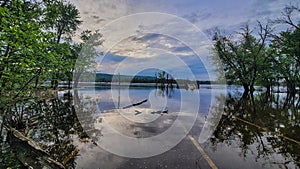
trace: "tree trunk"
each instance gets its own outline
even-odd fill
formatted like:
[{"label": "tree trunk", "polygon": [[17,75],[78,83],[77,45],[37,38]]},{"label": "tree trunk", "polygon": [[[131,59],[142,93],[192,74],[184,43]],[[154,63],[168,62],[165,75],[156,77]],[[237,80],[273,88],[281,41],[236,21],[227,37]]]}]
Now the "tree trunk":
[{"label": "tree trunk", "polygon": [[248,94],[250,90],[249,85],[245,83],[243,83],[244,93],[247,93]]},{"label": "tree trunk", "polygon": [[52,80],[51,83],[51,87],[54,91],[55,90],[58,88],[58,80],[54,79],[56,80]]},{"label": "tree trunk", "polygon": [[290,99],[294,98],[296,94],[296,86],[294,81],[289,79],[286,79],[287,87],[287,91],[290,97]]},{"label": "tree trunk", "polygon": [[37,89],[39,81],[39,76],[36,77],[35,85],[35,89]]},{"label": "tree trunk", "polygon": [[71,89],[71,79],[69,79],[68,82],[68,89]]},{"label": "tree trunk", "polygon": [[83,71],[84,70],[80,71],[81,70],[77,71],[74,73],[73,84],[73,89],[77,89],[78,87],[80,77]]},{"label": "tree trunk", "polygon": [[251,101],[252,103],[253,113],[252,111],[253,117],[256,117],[257,113],[256,115],[256,106],[253,93],[252,91],[250,94]]},{"label": "tree trunk", "polygon": [[246,100],[248,97],[249,91],[244,91],[242,96],[241,100]]},{"label": "tree trunk", "polygon": [[269,83],[265,86],[267,90],[266,92],[269,97],[271,94],[271,84]]},{"label": "tree trunk", "polygon": [[252,83],[249,88],[250,88],[250,93],[253,94],[255,90],[254,87],[254,85]]}]

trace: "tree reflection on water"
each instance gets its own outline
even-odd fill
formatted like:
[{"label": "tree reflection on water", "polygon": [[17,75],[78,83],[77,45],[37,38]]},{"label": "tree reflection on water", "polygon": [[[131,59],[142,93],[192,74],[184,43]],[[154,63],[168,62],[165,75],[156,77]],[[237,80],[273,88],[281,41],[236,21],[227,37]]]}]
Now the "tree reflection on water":
[{"label": "tree reflection on water", "polygon": [[[214,135],[210,141],[215,150],[219,144],[225,144],[229,146],[236,145],[241,149],[241,156],[246,158],[248,153],[256,154],[256,159],[264,159],[264,161],[270,161],[271,164],[281,165],[285,167],[290,166],[300,166],[300,147],[299,142],[300,138],[299,131],[300,133],[299,103],[298,98],[291,100],[289,98],[286,94],[282,93],[273,94],[260,93],[253,95],[229,94],[226,100],[226,104],[225,109],[219,124],[214,133]],[[279,164],[277,160],[271,159],[278,154],[282,155],[283,159]]]},{"label": "tree reflection on water", "polygon": [[[36,163],[41,161],[41,156],[46,156],[62,164],[67,168],[76,168],[76,156],[80,155],[78,143],[88,142],[95,144],[101,136],[101,131],[94,126],[95,122],[96,103],[87,98],[81,98],[75,90],[73,97],[44,99],[34,99],[11,106],[3,123],[3,117],[1,117],[1,123],[18,130],[26,137],[31,139],[40,145],[48,154],[41,154],[33,149],[22,141],[15,139],[13,133],[9,132],[8,128],[4,128],[1,135],[0,168],[20,168],[24,167],[24,161],[37,168],[42,168],[43,164]],[[275,94],[256,93],[255,95],[247,95],[240,93],[238,94],[229,94],[226,98],[226,103],[223,115],[209,143],[210,148],[217,149],[218,145],[223,144],[230,146],[238,146],[241,151],[240,154],[245,159],[249,157],[249,153],[256,156],[256,160],[262,159],[262,161],[279,166],[286,167],[300,167],[300,147],[299,145],[300,135],[299,100],[299,95],[292,100],[283,93]],[[156,94],[160,96],[172,98],[174,93],[173,89],[158,90]],[[217,99],[225,99],[221,97]]]},{"label": "tree reflection on water", "polygon": [[[83,129],[82,125],[86,125],[84,121],[80,124],[75,112],[75,108],[71,96],[66,99],[56,97],[49,99],[33,99],[29,101],[18,103],[13,107],[10,108],[11,111],[6,119],[3,123],[6,127],[3,131],[1,137],[1,157],[0,168],[5,168],[9,167],[14,168],[20,168],[26,164],[35,168],[42,168],[48,161],[43,159],[51,158],[53,160],[63,165],[67,168],[75,168],[76,166],[75,158],[79,151],[73,142],[75,138],[82,142],[86,142],[91,140],[88,135]],[[27,139],[31,139],[35,142],[47,153],[43,153],[35,149],[35,145],[28,144],[23,139],[23,141],[16,137],[8,128],[14,128],[23,134]],[[88,120],[90,115],[94,113],[90,110],[83,110],[83,103],[77,103],[77,108],[85,112],[86,119],[86,123],[91,124]],[[97,132],[99,136],[100,131]]]}]

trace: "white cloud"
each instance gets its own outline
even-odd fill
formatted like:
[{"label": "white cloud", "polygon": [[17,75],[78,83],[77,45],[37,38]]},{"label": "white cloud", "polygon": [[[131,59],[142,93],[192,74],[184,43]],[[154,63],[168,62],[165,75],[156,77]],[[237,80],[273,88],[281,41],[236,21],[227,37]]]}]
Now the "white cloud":
[{"label": "white cloud", "polygon": [[[94,30],[100,29],[103,34],[105,39],[102,50],[113,54],[133,58],[132,63],[123,66],[131,67],[135,63],[144,61],[151,62],[157,62],[157,60],[150,60],[163,54],[183,57],[198,54],[201,56],[205,65],[212,65],[208,57],[211,46],[210,40],[200,31],[205,31],[217,27],[231,31],[237,31],[241,25],[246,22],[253,24],[258,20],[267,20],[267,18],[273,19],[280,16],[281,9],[290,2],[283,0],[268,0],[264,1],[258,0],[243,1],[233,0],[226,0],[206,1],[188,0],[188,1],[174,0],[163,1],[157,0],[149,1],[143,0],[139,1],[131,0],[71,0],[80,10],[83,23],[81,26],[81,30],[89,29]],[[116,68],[116,63],[112,63],[108,66],[99,66],[103,71]],[[151,13],[134,15],[139,12],[154,12],[163,12],[168,14]],[[158,33],[160,36],[153,36]],[[181,16],[176,18],[175,16]]]}]

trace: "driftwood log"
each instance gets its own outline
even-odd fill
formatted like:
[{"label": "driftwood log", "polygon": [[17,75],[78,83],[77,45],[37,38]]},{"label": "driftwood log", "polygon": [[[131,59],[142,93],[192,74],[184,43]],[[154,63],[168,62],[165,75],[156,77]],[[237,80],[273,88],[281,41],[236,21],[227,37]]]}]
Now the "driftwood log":
[{"label": "driftwood log", "polygon": [[147,99],[143,100],[143,101],[133,104],[123,107],[123,109],[126,109],[131,107],[140,105],[148,101]]},{"label": "driftwood log", "polygon": [[64,169],[65,167],[59,162],[58,162],[51,158],[49,154],[40,147],[38,143],[27,137],[17,130],[13,128],[8,128],[9,132],[11,132],[11,147],[14,148],[16,155],[18,159],[22,164],[28,168],[33,169]]}]

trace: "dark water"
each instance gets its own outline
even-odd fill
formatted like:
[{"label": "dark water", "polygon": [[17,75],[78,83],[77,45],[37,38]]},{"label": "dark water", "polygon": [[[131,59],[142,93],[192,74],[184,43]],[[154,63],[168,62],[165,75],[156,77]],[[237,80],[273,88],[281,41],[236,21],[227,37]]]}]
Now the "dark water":
[{"label": "dark water", "polygon": [[[300,137],[300,123],[299,98],[294,100],[289,100],[285,93],[279,93],[269,96],[268,94],[258,93],[251,97],[242,98],[240,94],[235,93],[235,95],[229,95],[226,100],[226,104],[225,111],[212,138],[205,144],[212,153],[213,159],[226,168],[238,168],[246,165],[250,168],[299,168],[300,164],[300,147],[299,143]],[[229,160],[233,162],[225,162]]]},{"label": "dark water", "polygon": [[[10,116],[6,117],[5,123],[17,129],[27,137],[38,143],[42,149],[48,152],[49,156],[54,160],[64,164],[68,168],[209,168],[209,166],[187,137],[173,148],[165,153],[156,156],[138,159],[121,157],[108,152],[100,148],[101,140],[106,136],[97,125],[97,118],[101,112],[106,112],[116,108],[121,108],[148,98],[148,101],[136,107],[144,109],[168,110],[168,115],[181,110],[181,103],[186,104],[185,112],[196,104],[199,117],[190,132],[194,138],[198,138],[211,105],[217,104],[225,99],[225,107],[220,120],[210,139],[201,145],[205,151],[219,168],[299,168],[300,164],[300,119],[299,98],[290,99],[283,93],[270,95],[258,92],[253,95],[243,96],[239,89],[231,88],[226,98],[222,95],[217,93],[211,94],[211,86],[203,86],[198,90],[172,89],[164,90],[152,88],[133,88],[129,89],[107,88],[87,88],[74,93],[72,98],[64,97],[59,97],[51,99],[35,100],[19,104],[11,109]],[[0,168],[23,168],[25,160],[29,164],[35,164],[38,169],[43,165],[35,162],[40,161],[39,154],[28,145],[16,140],[8,130],[4,128],[1,137],[1,145]],[[160,130],[153,126],[134,125],[133,129],[128,129],[129,134],[139,132],[144,136],[148,133],[159,134]],[[161,113],[158,117],[165,121],[168,116]],[[198,96],[200,103],[195,101],[194,96]],[[1,113],[1,123],[3,118]]]}]

